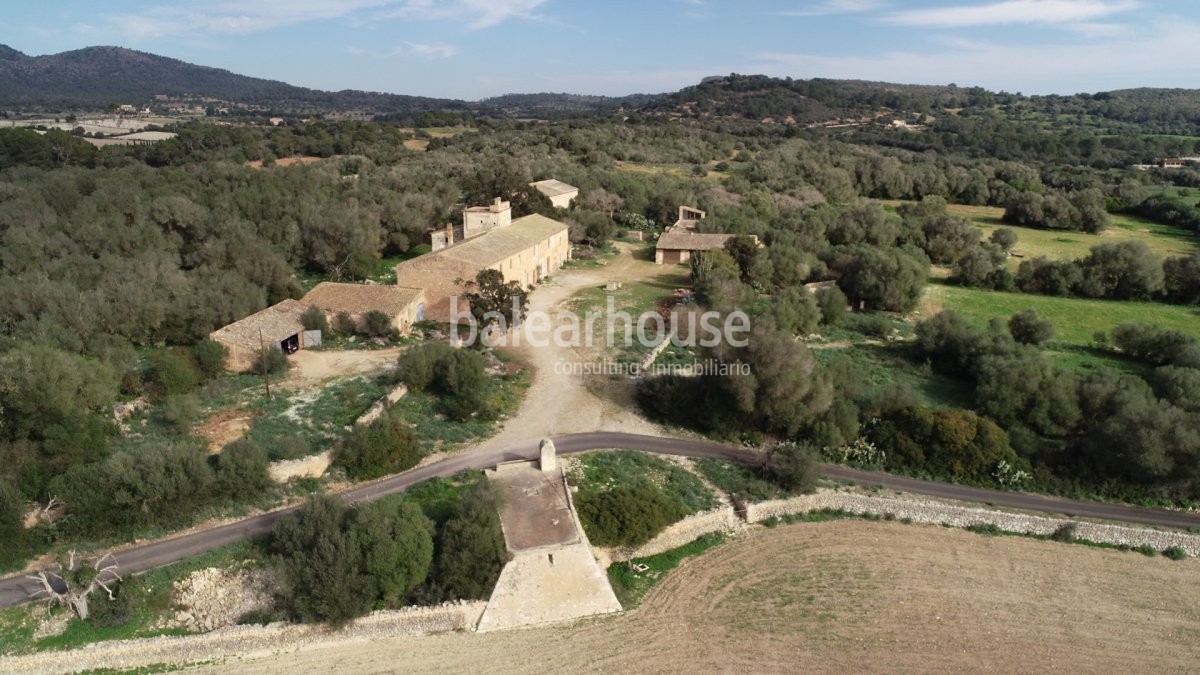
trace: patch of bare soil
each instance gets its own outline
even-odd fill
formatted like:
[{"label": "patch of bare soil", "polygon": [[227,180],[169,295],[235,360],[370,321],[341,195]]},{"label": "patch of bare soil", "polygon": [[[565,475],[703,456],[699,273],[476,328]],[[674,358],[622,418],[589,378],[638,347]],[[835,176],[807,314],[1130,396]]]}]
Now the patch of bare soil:
[{"label": "patch of bare soil", "polygon": [[208,454],[218,454],[228,444],[241,438],[250,427],[254,416],[238,407],[223,410],[211,416],[196,428],[196,433],[208,440]]},{"label": "patch of bare soil", "polygon": [[278,384],[281,388],[296,390],[317,385],[329,378],[360,374],[375,373],[394,364],[403,347],[369,350],[300,350],[289,357],[290,367],[286,378]]},{"label": "patch of bare soil", "polygon": [[426,139],[408,139],[403,141],[403,147],[409,150],[421,152],[427,150],[430,141]]},{"label": "patch of bare soil", "polygon": [[257,672],[381,672],[402,663],[407,671],[492,672],[544,672],[548,667],[575,672],[776,672],[838,670],[957,672],[962,670],[1116,672],[1191,671],[1200,657],[1200,560],[1181,561],[1012,537],[990,538],[959,530],[891,523],[841,521],[757,530],[680,565],[634,612],[555,626],[481,634],[450,634],[364,642],[329,639],[279,647],[285,654],[261,655],[207,667],[211,672],[228,672],[230,667]]}]

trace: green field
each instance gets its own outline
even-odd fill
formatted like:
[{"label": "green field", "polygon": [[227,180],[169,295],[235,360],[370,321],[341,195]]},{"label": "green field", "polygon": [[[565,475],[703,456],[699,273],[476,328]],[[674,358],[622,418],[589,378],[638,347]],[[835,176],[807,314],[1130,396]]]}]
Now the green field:
[{"label": "green field", "polygon": [[1145,186],[1144,191],[1147,196],[1162,195],[1184,201],[1193,205],[1200,204],[1200,189],[1192,188],[1184,188],[1168,185],[1158,185],[1154,186]]},{"label": "green field", "polygon": [[[1143,241],[1154,251],[1164,256],[1188,255],[1200,248],[1200,239],[1187,231],[1129,215],[1112,215],[1110,227],[1100,235],[1062,230],[1047,230],[1009,225],[1002,221],[1004,209],[997,207],[950,204],[947,209],[950,214],[968,220],[982,230],[985,238],[998,227],[1008,227],[1018,234],[1018,243],[1014,248],[1010,263],[1015,270],[1022,260],[1043,256],[1053,259],[1074,259],[1086,256],[1091,248],[1099,244],[1126,241]],[[883,203],[894,207],[904,202],[896,200],[887,200]]]},{"label": "green field", "polygon": [[1052,322],[1055,328],[1054,341],[1074,345],[1089,346],[1096,331],[1109,331],[1123,323],[1143,323],[1166,329],[1172,329],[1195,335],[1200,334],[1200,308],[1149,302],[1114,301],[1002,292],[931,283],[926,290],[926,304],[932,308],[953,310],[971,323],[983,327],[993,317],[1005,320],[1019,311],[1031,308]]}]

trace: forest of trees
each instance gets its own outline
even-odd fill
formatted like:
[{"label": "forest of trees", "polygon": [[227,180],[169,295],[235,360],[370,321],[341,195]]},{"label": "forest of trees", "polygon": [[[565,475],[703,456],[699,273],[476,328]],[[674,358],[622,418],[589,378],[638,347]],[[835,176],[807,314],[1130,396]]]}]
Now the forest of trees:
[{"label": "forest of trees", "polygon": [[[1049,132],[1004,115],[992,132],[967,128],[986,118],[966,114],[899,139],[866,129],[840,134],[734,119],[682,124],[652,113],[616,119],[603,112],[549,124],[480,117],[454,137],[432,139],[425,153],[403,148],[413,133],[394,123],[324,122],[275,128],[188,125],[172,140],[148,146],[94,148],[69,134],[0,129],[0,428],[0,538],[12,536],[11,514],[53,495],[93,511],[79,518],[139,519],[101,498],[131,476],[156,487],[153,493],[120,492],[167,523],[180,511],[212,503],[244,483],[254,495],[262,451],[247,447],[218,464],[207,462],[187,439],[147,439],[144,449],[119,437],[111,405],[144,394],[186,420],[195,386],[218,370],[203,338],[213,329],[301,291],[314,280],[374,278],[387,257],[403,255],[464,206],[499,196],[512,200],[518,215],[540,211],[569,222],[574,240],[599,247],[621,226],[653,232],[673,222],[680,203],[707,210],[705,229],[759,237],[762,249],[735,237],[728,250],[695,257],[691,272],[701,303],[721,311],[748,307],[756,319],[751,347],[714,350],[716,360],[753,364],[749,377],[647,379],[638,397],[653,415],[706,430],[729,429],[752,438],[801,439],[821,447],[851,444],[873,423],[876,442],[906,448],[945,428],[970,429],[973,441],[944,446],[945,453],[965,453],[964,476],[980,480],[979,463],[1001,460],[1039,472],[1044,486],[1067,480],[1132,487],[1178,499],[1200,497],[1190,431],[1197,420],[1191,351],[1160,361],[1146,377],[1106,370],[1084,376],[1062,374],[1039,350],[1037,323],[1026,317],[1004,328],[947,339],[918,338],[918,359],[967,377],[975,394],[959,415],[931,412],[895,392],[866,394],[834,366],[822,366],[795,336],[911,311],[920,300],[932,264],[950,266],[959,283],[1028,292],[1197,304],[1200,299],[1200,254],[1161,259],[1132,244],[1104,245],[1079,260],[1026,260],[1014,275],[1005,264],[1013,232],[983,240],[978,229],[947,212],[947,203],[1002,206],[1016,224],[1100,231],[1111,213],[1134,212],[1174,227],[1196,229],[1195,205],[1185,199],[1146,195],[1165,179],[1183,187],[1200,181],[1195,168],[1139,173],[1114,169],[1143,151],[1104,141],[1087,160],[1079,142],[1040,143]],[[1126,96],[1029,100],[959,88],[900,89],[890,104],[871,86],[814,82],[785,84],[788,91],[849,109],[894,104],[931,110],[950,105],[1076,110],[1124,125],[1181,126],[1195,121],[1152,108],[1139,117]],[[488,414],[472,357],[427,352],[402,365],[446,402],[442,413],[457,419]],[[342,467],[363,477],[411,466],[413,455],[378,450],[411,445],[399,422],[362,432],[340,451]],[[572,209],[557,212],[527,183],[552,176],[582,188]],[[1114,420],[1136,416],[1174,430],[1172,438],[1148,433],[1134,446]],[[245,163],[298,154],[328,158],[312,165],[255,169]],[[699,87],[772,91],[772,83],[728,79]],[[699,171],[628,171],[624,163],[697,167]],[[904,453],[910,463],[954,467],[952,458]],[[1123,333],[1118,344],[1129,355],[1144,349]],[[802,288],[813,281],[828,286],[814,295]],[[893,210],[878,199],[909,200]],[[1020,141],[992,149],[1008,133]]]}]

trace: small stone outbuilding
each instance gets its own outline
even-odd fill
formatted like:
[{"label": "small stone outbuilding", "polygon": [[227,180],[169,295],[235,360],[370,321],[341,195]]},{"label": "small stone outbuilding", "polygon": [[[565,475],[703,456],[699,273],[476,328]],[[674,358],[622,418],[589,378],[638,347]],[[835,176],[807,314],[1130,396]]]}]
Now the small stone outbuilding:
[{"label": "small stone outbuilding", "polygon": [[578,196],[580,191],[578,187],[572,186],[556,179],[547,179],[530,183],[530,186],[533,187],[548,198],[553,206],[557,208],[569,208],[573,200]]},{"label": "small stone outbuilding", "polygon": [[425,292],[421,289],[391,285],[323,282],[313,288],[301,301],[304,305],[320,308],[331,323],[337,314],[344,312],[349,315],[359,328],[363,327],[365,315],[371,311],[380,311],[388,316],[394,328],[402,334],[407,334],[414,323],[425,319]]},{"label": "small stone outbuilding", "polygon": [[210,338],[226,347],[229,351],[226,368],[231,371],[239,372],[251,369],[262,354],[262,346],[277,348],[288,354],[304,348],[304,330],[301,317],[307,306],[299,301],[287,299],[210,333]]}]

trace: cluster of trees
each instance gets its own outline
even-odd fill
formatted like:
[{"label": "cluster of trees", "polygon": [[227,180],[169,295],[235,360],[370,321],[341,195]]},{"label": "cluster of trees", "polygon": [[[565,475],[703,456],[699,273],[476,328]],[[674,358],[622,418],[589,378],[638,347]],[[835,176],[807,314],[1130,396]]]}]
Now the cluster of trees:
[{"label": "cluster of trees", "polygon": [[208,506],[235,503],[253,503],[264,496],[273,485],[267,473],[268,459],[266,451],[251,441],[241,440],[226,446],[220,454],[210,458],[203,443],[194,439],[149,439],[124,443],[123,448],[98,461],[74,466],[51,482],[49,493],[58,497],[68,506],[70,516],[62,521],[61,527],[73,533],[99,534],[128,532],[149,527],[172,527],[186,523],[199,511]]},{"label": "cluster of trees", "polygon": [[1108,368],[1082,374],[1060,367],[1034,346],[1014,339],[1020,336],[1031,342],[1021,327],[1038,324],[1035,316],[1014,317],[1008,328],[997,321],[986,331],[977,330],[948,310],[917,325],[917,349],[937,369],[971,379],[978,410],[1006,430],[1018,455],[1033,465],[1035,478],[1045,487],[1083,486],[1121,497],[1131,488],[1167,499],[1200,498],[1200,419],[1194,405],[1198,395],[1200,352],[1189,336],[1142,327],[1122,327],[1113,333],[1130,355],[1160,365],[1145,378]]},{"label": "cluster of trees", "polygon": [[366,480],[406,470],[416,465],[421,460],[421,450],[419,441],[409,427],[407,420],[396,410],[387,411],[369,425],[355,427],[341,442],[334,454],[334,463],[344,469],[348,477],[354,480]]},{"label": "cluster of trees", "polygon": [[1093,188],[1065,193],[1052,189],[1044,193],[1029,191],[1021,192],[1006,205],[1004,220],[1012,224],[1044,229],[1056,229],[1099,233],[1107,228],[1110,221],[1106,206],[1106,197],[1100,190]]},{"label": "cluster of trees", "polygon": [[1140,240],[1096,245],[1087,256],[1074,260],[1054,260],[1044,257],[1022,261],[1015,276],[1006,276],[996,270],[982,277],[975,270],[980,266],[962,265],[956,267],[955,278],[966,285],[979,285],[1006,290],[1016,288],[1024,292],[1051,295],[1077,295],[1086,297],[1128,300],[1161,300],[1184,304],[1196,304],[1200,299],[1200,254],[1162,259]]},{"label": "cluster of trees", "polygon": [[449,517],[440,523],[430,519],[417,504],[400,494],[350,506],[337,496],[317,496],[309,499],[297,512],[281,520],[273,530],[270,542],[276,585],[277,608],[287,617],[299,621],[343,623],[377,608],[396,607],[411,601],[433,602],[458,599],[479,599],[488,597],[508,556],[499,520],[499,494],[482,479],[461,493]]},{"label": "cluster of trees", "polygon": [[418,392],[428,390],[440,396],[443,410],[457,420],[478,419],[491,419],[496,413],[496,407],[492,401],[493,386],[486,372],[486,359],[480,351],[469,349],[456,349],[443,343],[429,343],[407,350],[399,357],[396,375],[412,391]]},{"label": "cluster of trees", "polygon": [[886,465],[892,469],[920,471],[957,480],[988,484],[996,482],[998,468],[1004,465],[1015,471],[1028,470],[1028,462],[1018,456],[1011,446],[1007,434],[993,421],[967,410],[931,410],[917,405],[890,411],[870,431],[869,438],[884,454]]}]

